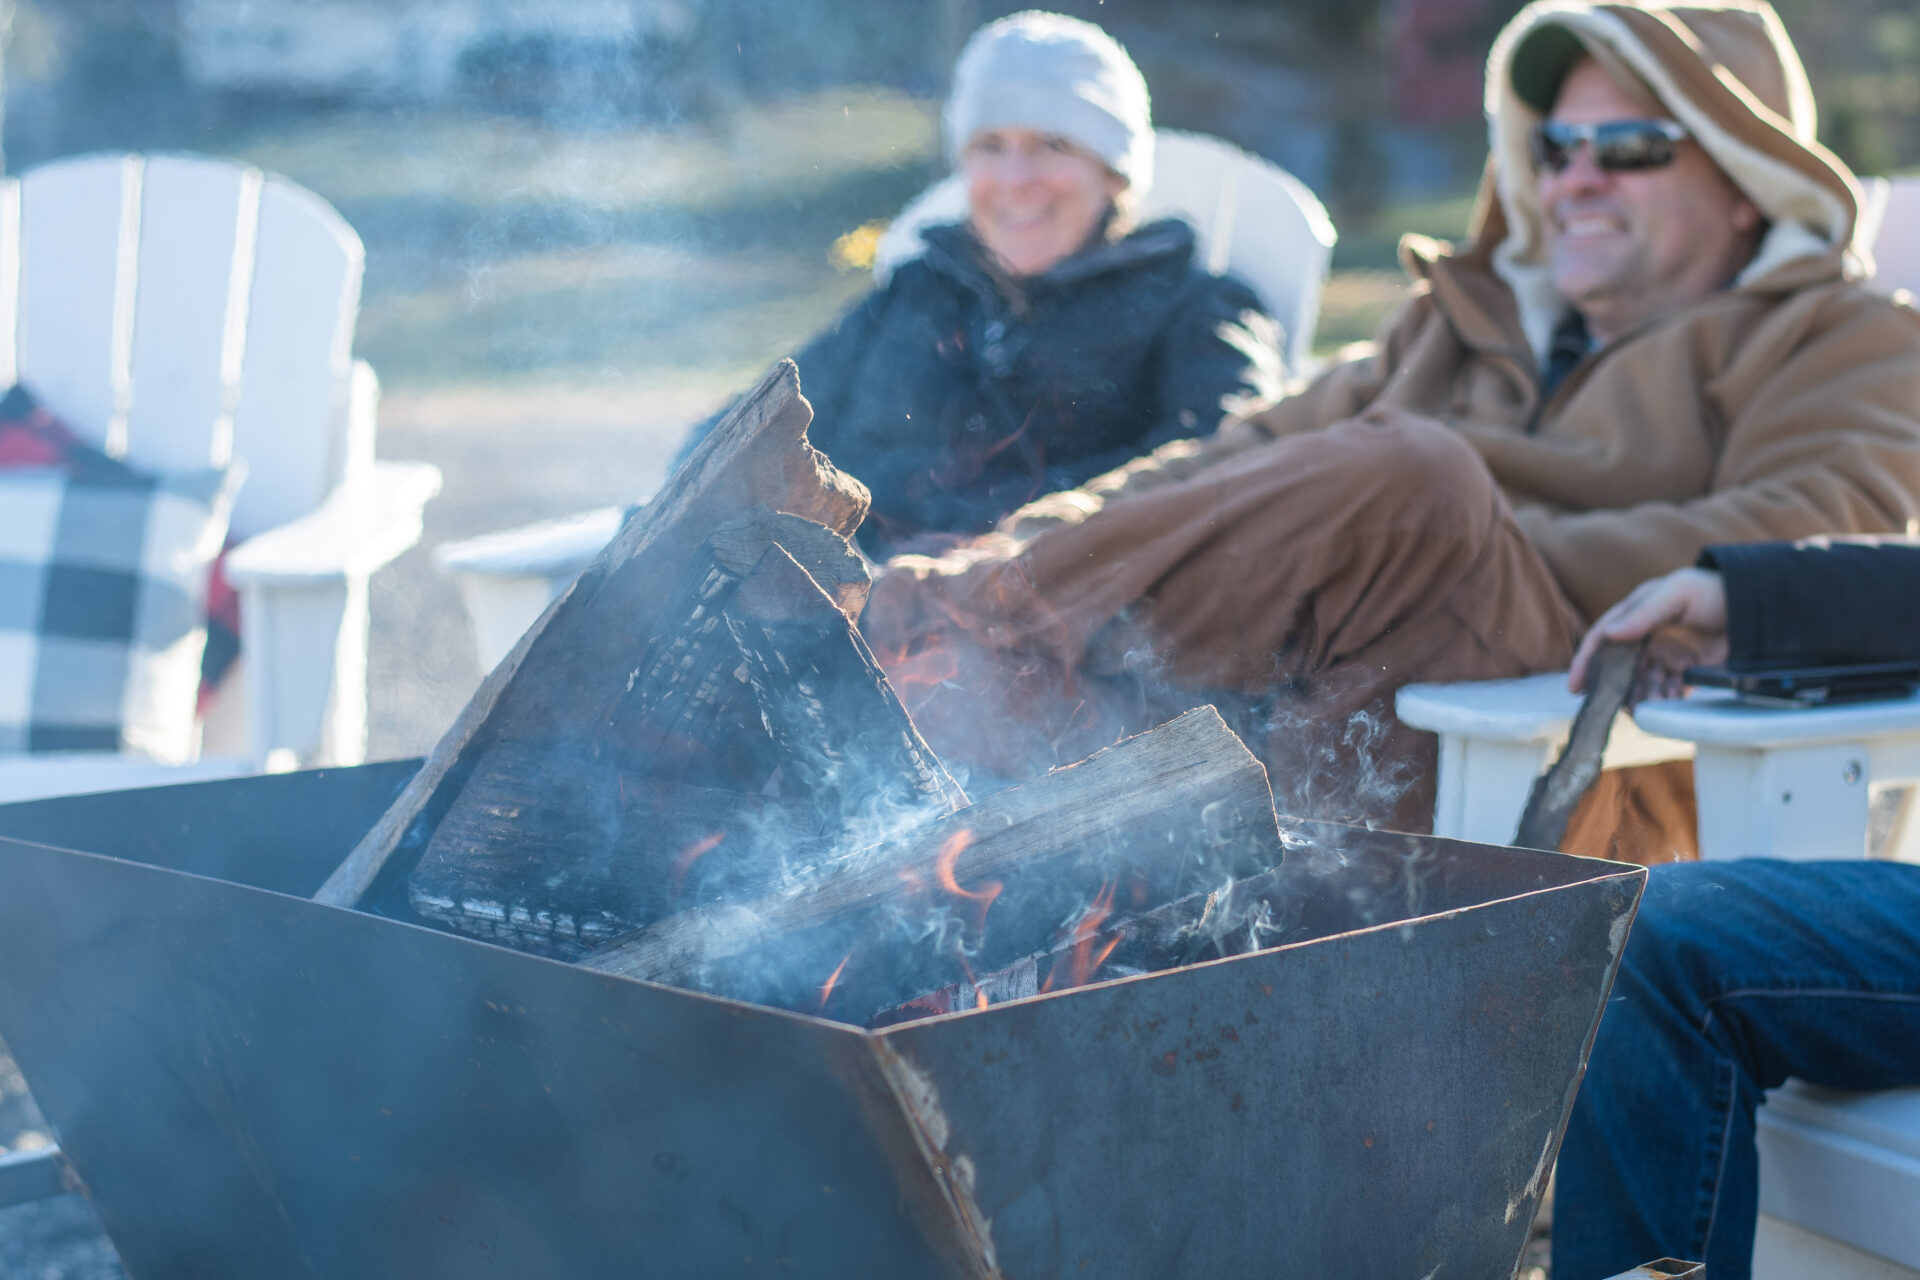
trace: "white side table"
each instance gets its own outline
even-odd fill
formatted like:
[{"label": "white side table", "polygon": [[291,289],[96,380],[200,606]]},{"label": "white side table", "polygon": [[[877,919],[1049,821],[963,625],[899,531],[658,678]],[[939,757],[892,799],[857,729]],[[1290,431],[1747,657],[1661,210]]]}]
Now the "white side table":
[{"label": "white side table", "polygon": [[[1646,703],[1615,723],[1603,761],[1608,768],[1694,758],[1701,857],[1843,858],[1865,855],[1871,790],[1920,780],[1920,697],[1806,708],[1758,708],[1726,695],[1705,691],[1683,700]],[[1579,700],[1566,691],[1563,673],[1511,680],[1406,686],[1397,694],[1396,709],[1403,722],[1441,735],[1435,834],[1492,842],[1510,841],[1534,778],[1548,766],[1564,742]],[[1920,862],[1920,822],[1898,832],[1892,856]]]},{"label": "white side table", "polygon": [[440,545],[433,554],[438,567],[454,576],[475,631],[480,670],[491,671],[554,599],[571,584],[623,525],[628,508],[615,506]]},{"label": "white side table", "polygon": [[[1806,708],[1767,708],[1743,704],[1729,695],[1704,691],[1684,700],[1642,704],[1633,716],[1644,730],[1692,742],[1702,857],[1856,858],[1866,849],[1870,789],[1920,780],[1920,696]],[[1911,831],[1904,829],[1896,835],[1893,857],[1918,861]]]}]

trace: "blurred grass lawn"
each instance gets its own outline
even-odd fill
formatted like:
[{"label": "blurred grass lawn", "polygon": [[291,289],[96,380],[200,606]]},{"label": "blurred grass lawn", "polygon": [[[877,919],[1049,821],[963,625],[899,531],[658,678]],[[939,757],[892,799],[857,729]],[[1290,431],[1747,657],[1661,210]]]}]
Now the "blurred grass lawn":
[{"label": "blurred grass lawn", "polygon": [[828,248],[847,229],[894,212],[935,174],[937,107],[900,94],[848,90],[746,108],[711,126],[559,128],[508,116],[339,114],[243,127],[211,147],[287,175],[330,200],[363,237],[368,260],[357,346],[390,388],[421,391],[480,383],[653,387],[744,380],[834,315],[867,286],[864,275],[834,266]]},{"label": "blurred grass lawn", "polygon": [[[587,387],[645,392],[739,385],[829,321],[867,287],[867,275],[834,261],[833,242],[855,227],[888,218],[939,172],[937,104],[886,90],[839,90],[743,107],[725,120],[701,125],[561,128],[501,115],[344,113],[243,123],[211,147],[293,177],[334,203],[364,238],[368,265],[357,344],[390,389],[422,392],[488,385],[506,388]],[[1470,202],[1462,199],[1386,208],[1365,227],[1342,234],[1315,341],[1323,355],[1365,337],[1404,293],[1393,249],[1401,230],[1456,236],[1464,227]]]}]

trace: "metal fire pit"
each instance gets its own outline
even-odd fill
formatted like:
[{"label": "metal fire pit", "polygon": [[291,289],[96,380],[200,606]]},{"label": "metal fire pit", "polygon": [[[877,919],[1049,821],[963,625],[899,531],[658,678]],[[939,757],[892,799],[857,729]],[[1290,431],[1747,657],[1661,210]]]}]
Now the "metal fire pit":
[{"label": "metal fire pit", "polygon": [[732,1277],[1204,1277],[1298,1275],[1480,1280],[1514,1274],[1645,875],[1618,864],[1333,827],[1301,829],[1342,858],[1301,855],[1279,915],[1293,942],[1266,951],[873,1031],[598,974],[391,919],[304,901],[410,775],[410,762],[40,802],[0,809],[0,1002],[4,1035],[133,1277]]}]

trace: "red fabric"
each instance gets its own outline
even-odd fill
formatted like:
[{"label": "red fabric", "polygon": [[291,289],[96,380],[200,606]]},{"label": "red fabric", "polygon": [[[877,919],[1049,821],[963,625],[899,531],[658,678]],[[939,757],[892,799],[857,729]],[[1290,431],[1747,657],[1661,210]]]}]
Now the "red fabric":
[{"label": "red fabric", "polygon": [[0,469],[65,465],[83,445],[68,427],[43,407],[35,404],[17,387],[0,400]]},{"label": "red fabric", "polygon": [[198,694],[196,713],[203,718],[240,652],[240,619],[239,598],[228,579],[225,570],[228,556],[235,545],[231,537],[211,568],[206,603],[208,626],[207,645],[203,659],[201,682]]}]

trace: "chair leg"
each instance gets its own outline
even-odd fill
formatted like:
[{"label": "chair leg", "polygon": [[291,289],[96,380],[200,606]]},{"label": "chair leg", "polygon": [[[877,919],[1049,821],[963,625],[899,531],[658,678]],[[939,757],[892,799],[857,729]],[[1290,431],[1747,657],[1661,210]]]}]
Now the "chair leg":
[{"label": "chair leg", "polygon": [[1554,738],[1515,742],[1468,738],[1463,735],[1441,734],[1434,825],[1434,834],[1471,841],[1503,844],[1511,841],[1534,780],[1548,766],[1560,744]]},{"label": "chair leg", "polygon": [[368,584],[365,575],[306,585],[242,591],[243,642],[247,656],[245,670],[251,759],[262,768],[290,767],[294,763],[356,764],[365,758],[366,746],[366,651],[368,631]]},{"label": "chair leg", "polygon": [[1833,743],[1807,747],[1756,749],[1703,745],[1697,746],[1695,767],[1701,858],[1767,857],[1790,858],[1860,858],[1865,851],[1869,814],[1869,754],[1859,744]]}]

